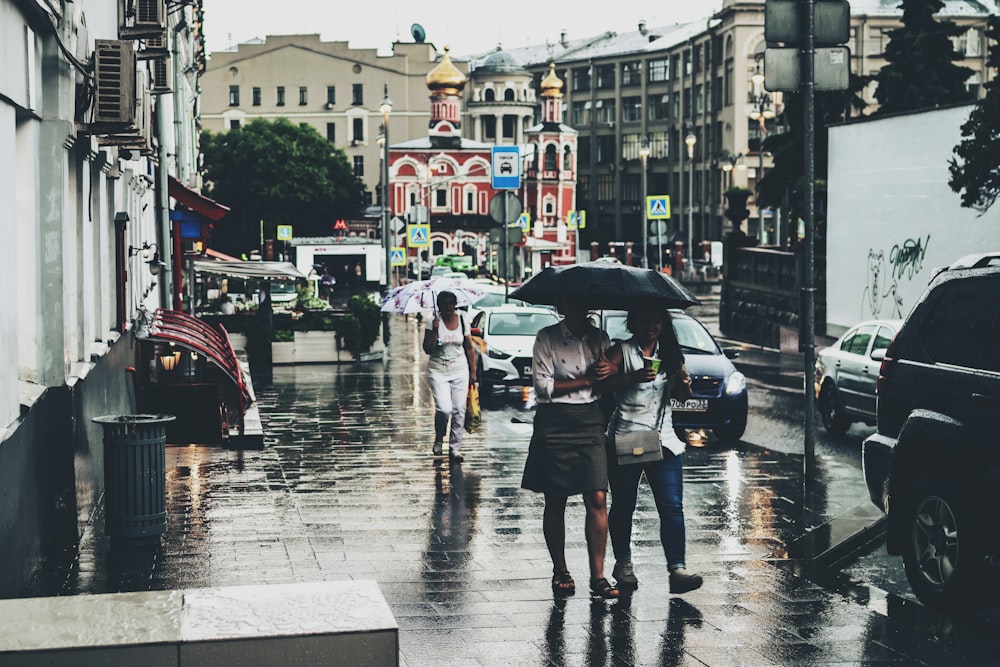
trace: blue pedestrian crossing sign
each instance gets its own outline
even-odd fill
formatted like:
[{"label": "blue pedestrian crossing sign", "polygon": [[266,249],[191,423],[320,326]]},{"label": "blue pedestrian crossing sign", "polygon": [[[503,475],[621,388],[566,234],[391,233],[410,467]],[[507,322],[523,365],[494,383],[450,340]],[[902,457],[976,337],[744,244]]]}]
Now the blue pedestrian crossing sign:
[{"label": "blue pedestrian crossing sign", "polygon": [[670,197],[665,195],[646,196],[646,215],[647,219],[668,219],[671,217],[670,208]]},{"label": "blue pedestrian crossing sign", "polygon": [[392,267],[405,266],[406,263],[405,258],[405,248],[399,247],[394,247],[390,249],[390,263]]},{"label": "blue pedestrian crossing sign", "polygon": [[418,248],[429,247],[430,243],[430,224],[409,224],[406,226],[407,236],[407,246],[413,248]]},{"label": "blue pedestrian crossing sign", "polygon": [[521,177],[519,148],[515,146],[492,146],[491,151],[491,188],[496,189],[519,189],[521,184]]},{"label": "blue pedestrian crossing sign", "polygon": [[582,229],[586,228],[586,210],[572,210],[568,212],[566,224],[568,229]]}]

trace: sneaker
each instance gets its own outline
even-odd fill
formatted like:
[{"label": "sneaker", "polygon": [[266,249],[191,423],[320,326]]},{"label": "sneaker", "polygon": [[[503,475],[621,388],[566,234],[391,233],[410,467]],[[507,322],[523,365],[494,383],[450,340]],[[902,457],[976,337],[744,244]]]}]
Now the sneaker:
[{"label": "sneaker", "polygon": [[638,589],[638,581],[634,573],[632,561],[627,561],[617,561],[613,571],[613,576],[618,587],[624,587]]},{"label": "sneaker", "polygon": [[675,594],[680,594],[700,588],[702,586],[703,580],[701,576],[696,574],[690,574],[683,568],[678,568],[670,572],[669,577],[669,592]]},{"label": "sneaker", "polygon": [[440,441],[435,441],[433,445],[432,451],[434,456],[441,456],[443,449],[443,443]]}]

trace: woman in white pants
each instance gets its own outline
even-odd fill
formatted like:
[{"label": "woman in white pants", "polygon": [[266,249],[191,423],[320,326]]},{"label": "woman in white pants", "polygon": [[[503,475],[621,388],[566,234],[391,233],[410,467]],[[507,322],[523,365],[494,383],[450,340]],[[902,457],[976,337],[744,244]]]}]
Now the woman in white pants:
[{"label": "woman in white pants", "polygon": [[468,324],[463,313],[456,310],[457,299],[453,292],[443,291],[437,295],[438,312],[435,317],[427,323],[423,343],[423,350],[430,355],[429,368],[429,382],[435,406],[435,438],[432,451],[436,457],[442,454],[444,438],[450,422],[449,459],[457,464],[464,460],[461,451],[468,387],[476,382],[476,361]]}]

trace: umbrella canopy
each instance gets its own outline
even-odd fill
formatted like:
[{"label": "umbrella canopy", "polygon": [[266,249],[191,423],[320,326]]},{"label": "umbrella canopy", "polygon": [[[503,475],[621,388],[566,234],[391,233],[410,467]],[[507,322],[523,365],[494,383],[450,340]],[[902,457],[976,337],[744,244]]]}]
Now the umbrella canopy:
[{"label": "umbrella canopy", "polygon": [[436,310],[436,303],[438,294],[443,291],[449,291],[456,295],[457,306],[469,306],[483,298],[487,294],[479,286],[469,280],[445,278],[432,278],[428,280],[416,281],[390,290],[382,300],[381,311],[390,313],[405,314]]},{"label": "umbrella canopy", "polygon": [[575,300],[591,309],[626,309],[637,303],[652,300],[668,308],[684,308],[700,303],[696,296],[671,276],[649,269],[638,268],[606,262],[596,261],[548,268],[532,277],[523,285],[511,292],[509,296],[534,304],[558,305],[561,299]]}]

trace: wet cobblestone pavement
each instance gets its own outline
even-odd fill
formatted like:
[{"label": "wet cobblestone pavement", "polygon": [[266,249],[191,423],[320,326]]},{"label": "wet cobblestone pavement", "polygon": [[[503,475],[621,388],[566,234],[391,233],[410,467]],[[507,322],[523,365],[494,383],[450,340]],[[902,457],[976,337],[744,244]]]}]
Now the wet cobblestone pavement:
[{"label": "wet cobblestone pavement", "polygon": [[201,446],[168,446],[168,529],[157,552],[110,552],[99,518],[64,563],[50,562],[29,596],[355,579],[376,580],[400,626],[400,663],[407,666],[484,665],[644,665],[989,664],[992,639],[975,632],[958,643],[936,640],[932,630],[897,621],[874,603],[860,604],[775,566],[798,537],[865,500],[863,483],[857,469],[820,457],[817,482],[804,492],[801,483],[802,459],[749,445],[692,447],[685,456],[688,568],[705,576],[704,588],[682,596],[669,596],[655,510],[648,490],[641,492],[634,533],[636,572],[642,584],[632,597],[609,603],[588,600],[582,501],[572,498],[567,509],[567,555],[579,589],[575,597],[554,601],[550,587],[551,568],[541,531],[542,497],[518,488],[530,433],[531,410],[513,404],[515,393],[489,398],[482,431],[466,437],[465,464],[453,465],[431,458],[432,416],[416,322],[395,319],[388,360],[357,365],[278,367],[271,383],[256,386],[268,446],[265,450],[240,452]]}]

